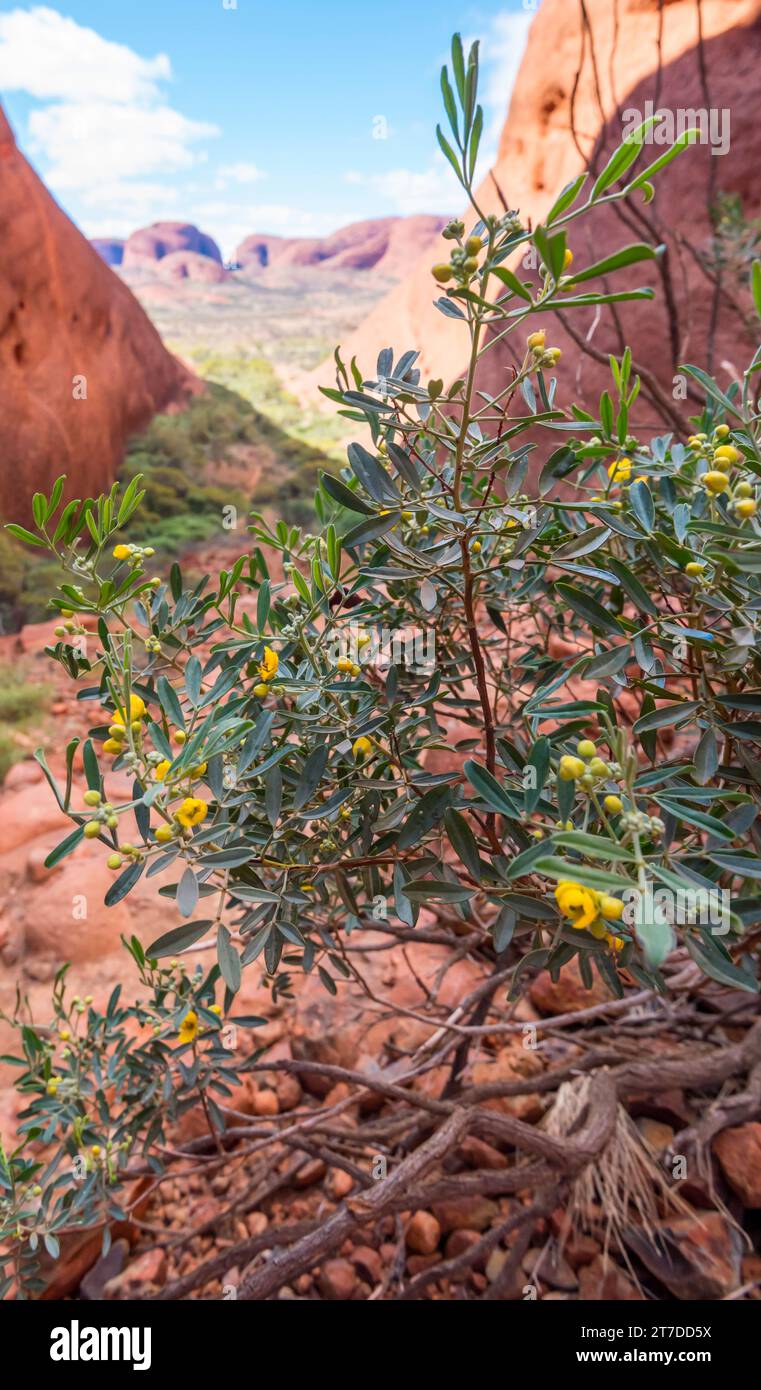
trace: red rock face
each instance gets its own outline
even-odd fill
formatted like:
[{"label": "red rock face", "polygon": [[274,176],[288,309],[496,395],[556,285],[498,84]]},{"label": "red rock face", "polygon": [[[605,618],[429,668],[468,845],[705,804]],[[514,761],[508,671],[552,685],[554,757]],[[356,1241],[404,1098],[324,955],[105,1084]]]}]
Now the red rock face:
[{"label": "red rock face", "polygon": [[217,283],[226,280],[226,272],[219,262],[199,253],[190,251],[175,251],[161,258],[156,267],[160,276],[173,281],[183,281],[187,280],[205,283]]},{"label": "red rock face", "polygon": [[248,237],[238,247],[235,258],[246,270],[272,265],[320,266],[331,269],[372,269],[389,276],[398,276],[410,267],[423,249],[433,245],[446,219],[428,215],[407,217],[389,217],[354,223],[325,238],[289,238],[256,234]]},{"label": "red rock face", "polygon": [[221,254],[215,241],[192,224],[177,222],[160,222],[136,231],[129,236],[124,246],[123,264],[125,268],[141,268],[152,264],[176,252],[191,252],[222,264]]},{"label": "red rock face", "polygon": [[[713,367],[725,387],[754,350],[744,318],[750,304],[746,289],[731,284],[732,300],[721,298],[714,309],[714,282],[704,263],[710,240],[709,208],[722,192],[741,195],[746,218],[758,217],[760,194],[756,172],[758,140],[757,105],[753,95],[761,54],[761,0],[702,0],[702,61],[694,0],[674,0],[660,9],[657,0],[586,0],[594,47],[581,28],[581,6],[564,0],[544,0],[530,31],[528,46],[512,96],[496,165],[477,193],[485,212],[503,212],[495,180],[508,206],[534,225],[543,219],[559,191],[590,163],[598,171],[634,121],[632,111],[646,115],[648,99],[675,123],[678,113],[712,112],[714,145],[724,153],[712,155],[710,143],[692,146],[657,178],[654,203],[632,202],[629,214],[603,208],[568,228],[576,270],[633,241],[664,242],[668,249],[660,268],[648,263],[616,276],[616,288],[653,284],[657,302],[619,305],[622,338],[610,309],[575,311],[570,323],[603,360],[590,360],[558,321],[545,320],[553,344],[562,348],[561,394],[592,407],[609,381],[607,354],[630,342],[637,362],[648,369],[667,397],[665,404],[686,417],[694,407],[672,395],[678,365],[685,361]],[[467,336],[432,306],[437,294],[429,270],[434,260],[448,257],[448,244],[440,241],[436,255],[427,252],[407,279],[386,297],[343,347],[369,373],[381,345],[422,350],[422,371],[451,380],[461,373]],[[486,356],[481,384],[488,391],[504,383],[506,370],[523,354],[520,343],[517,352],[507,345]],[[675,424],[662,406],[641,402],[637,419],[656,428]],[[664,145],[647,146],[639,167],[663,154]],[[659,18],[662,12],[661,70],[658,74]],[[669,297],[676,310],[673,333],[667,308]]]},{"label": "red rock face", "polygon": [[200,384],[168,351],[135,298],[57,205],[17,147],[5,116],[0,110],[0,373],[4,403],[0,418],[0,512],[9,519],[28,522],[29,498],[35,489],[48,489],[57,475],[65,471],[81,497],[110,485],[128,437],[146,425],[155,412],[184,401]]}]

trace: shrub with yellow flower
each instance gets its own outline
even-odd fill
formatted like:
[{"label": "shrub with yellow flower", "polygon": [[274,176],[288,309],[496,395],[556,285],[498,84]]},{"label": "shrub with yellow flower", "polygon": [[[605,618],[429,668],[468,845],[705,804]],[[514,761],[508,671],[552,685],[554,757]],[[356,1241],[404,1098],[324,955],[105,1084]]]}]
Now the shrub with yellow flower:
[{"label": "shrub with yellow flower", "polygon": [[173,813],[174,819],[185,828],[192,828],[199,824],[206,818],[208,811],[207,803],[199,798],[187,797]]}]

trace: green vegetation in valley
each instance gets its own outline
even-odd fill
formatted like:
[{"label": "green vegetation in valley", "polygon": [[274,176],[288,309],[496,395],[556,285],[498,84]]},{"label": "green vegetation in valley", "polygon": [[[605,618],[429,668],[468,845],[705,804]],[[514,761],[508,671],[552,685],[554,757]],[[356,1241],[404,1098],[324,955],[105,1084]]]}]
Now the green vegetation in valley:
[{"label": "green vegetation in valley", "polygon": [[[49,697],[49,688],[38,681],[31,681],[24,667],[15,662],[11,664],[0,663],[0,783],[4,780],[11,766],[25,754],[16,738],[17,733],[38,728],[40,715]],[[58,566],[52,566],[52,571],[58,575]]]}]

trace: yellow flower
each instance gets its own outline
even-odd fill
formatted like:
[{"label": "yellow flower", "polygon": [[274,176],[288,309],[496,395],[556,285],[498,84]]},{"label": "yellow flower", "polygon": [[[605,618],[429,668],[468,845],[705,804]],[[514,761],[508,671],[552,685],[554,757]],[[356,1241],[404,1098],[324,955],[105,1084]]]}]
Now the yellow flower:
[{"label": "yellow flower", "polygon": [[742,518],[752,517],[756,514],[757,508],[757,504],[755,500],[751,499],[740,499],[735,504],[735,509],[737,514]]},{"label": "yellow flower", "polygon": [[355,740],[352,750],[355,760],[363,760],[367,758],[371,752],[372,746],[370,739],[366,737],[360,737]]},{"label": "yellow flower", "polygon": [[163,781],[171,766],[170,760],[164,759],[154,768],[154,775],[156,780]]},{"label": "yellow flower", "polygon": [[263,656],[258,668],[262,682],[268,682],[272,681],[277,673],[279,666],[279,659],[277,653],[270,646],[265,646]]},{"label": "yellow flower", "polygon": [[117,544],[112,550],[113,557],[120,561],[127,559],[131,553],[131,547],[125,544]]},{"label": "yellow flower", "polygon": [[697,577],[704,573],[706,567],[702,562],[690,561],[685,566],[685,574],[689,577]]},{"label": "yellow flower", "polygon": [[570,919],[576,929],[586,929],[597,919],[600,905],[598,894],[578,883],[570,881],[561,881],[555,890],[556,902],[562,914]]},{"label": "yellow flower", "polygon": [[570,248],[566,248],[564,256],[563,270],[568,269],[572,265],[574,258],[573,253]]},{"label": "yellow flower", "polygon": [[731,464],[739,461],[742,457],[741,453],[734,445],[720,445],[714,452],[714,461],[724,460]]},{"label": "yellow flower", "polygon": [[608,475],[612,482],[627,482],[630,477],[632,469],[631,461],[627,458],[619,460],[613,460],[608,468]]},{"label": "yellow flower", "polygon": [[199,798],[188,797],[184,799],[180,807],[173,813],[175,819],[183,826],[187,828],[200,824],[205,819],[208,810],[207,803]]},{"label": "yellow flower", "polygon": [[198,1031],[198,1017],[194,1010],[190,1010],[183,1019],[179,1031],[180,1042],[184,1044],[192,1043],[196,1038]]},{"label": "yellow flower", "polygon": [[107,753],[116,755],[123,751],[123,743],[117,739],[109,738],[103,742],[103,751]]},{"label": "yellow flower", "polygon": [[[129,722],[131,723],[144,717],[146,713],[146,706],[142,698],[135,694],[131,694],[129,698]],[[125,726],[125,711],[118,707],[113,714],[113,722],[121,726]]]},{"label": "yellow flower", "polygon": [[174,836],[172,829],[167,825],[160,825],[155,831],[155,838],[160,843],[166,843],[172,840]]},{"label": "yellow flower", "polygon": [[620,797],[614,794],[606,795],[603,802],[604,809],[612,814],[616,814],[623,810],[623,803]]},{"label": "yellow flower", "polygon": [[221,1015],[222,1011],[221,1006],[214,1004],[209,1006],[209,1012],[210,1012],[216,1015]]},{"label": "yellow flower", "polygon": [[527,339],[527,344],[530,349],[534,350],[538,349],[543,350],[545,346],[545,330],[543,329],[530,334]]},{"label": "yellow flower", "polygon": [[607,932],[605,938],[606,942],[613,950],[618,951],[622,950],[625,944],[624,939]]}]

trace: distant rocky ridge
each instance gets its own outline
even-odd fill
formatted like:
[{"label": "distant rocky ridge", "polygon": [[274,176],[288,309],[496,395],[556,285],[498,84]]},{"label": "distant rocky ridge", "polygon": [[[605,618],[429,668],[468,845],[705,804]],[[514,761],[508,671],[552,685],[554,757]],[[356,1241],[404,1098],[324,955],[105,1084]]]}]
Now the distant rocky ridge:
[{"label": "distant rocky ridge", "polygon": [[174,222],[158,222],[134,232],[125,240],[122,263],[125,268],[135,268],[152,264],[177,252],[189,252],[216,262],[221,266],[223,262],[219,248],[213,238],[190,223]]},{"label": "distant rocky ridge", "polygon": [[122,458],[125,442],[158,412],[182,404],[202,385],[164,346],[159,335],[127,285],[113,272],[60,208],[17,147],[9,122],[0,108],[0,380],[3,384],[3,408],[0,414],[0,512],[8,519],[28,522],[31,496],[34,490],[48,489],[59,473],[70,475],[70,493],[83,497],[110,486]]},{"label": "distant rocky ridge", "polygon": [[[259,273],[272,267],[318,267],[332,270],[347,269],[370,270],[392,279],[404,275],[423,250],[433,245],[447,219],[430,214],[405,217],[385,217],[354,223],[324,238],[287,237],[256,233],[244,239],[235,252],[233,265],[246,273]],[[217,243],[191,223],[160,222],[134,232],[125,241],[115,238],[94,238],[92,244],[107,264],[120,266],[126,271],[137,270],[153,272],[165,279],[215,282],[224,278],[226,273]]]},{"label": "distant rocky ridge", "polygon": [[370,269],[393,278],[402,275],[422,251],[433,244],[448,219],[431,215],[417,215],[406,217],[386,217],[353,223],[324,238],[292,238],[256,234],[246,238],[237,249],[236,260],[244,269],[261,268],[276,265],[318,266],[330,269]]}]

